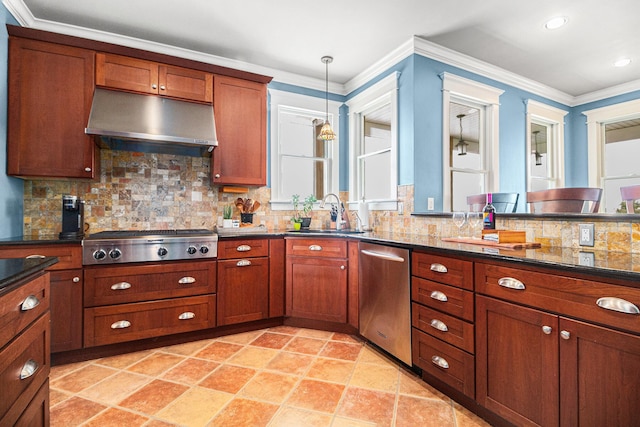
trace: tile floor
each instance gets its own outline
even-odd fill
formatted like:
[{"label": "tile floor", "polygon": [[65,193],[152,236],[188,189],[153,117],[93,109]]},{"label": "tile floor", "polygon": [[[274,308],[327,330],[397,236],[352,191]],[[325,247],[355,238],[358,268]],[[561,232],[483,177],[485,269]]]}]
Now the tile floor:
[{"label": "tile floor", "polygon": [[89,361],[53,367],[50,376],[51,426],[184,426],[331,426],[336,427],[385,426],[420,426],[455,427],[488,426],[485,422],[426,384],[375,349],[348,335],[307,329],[280,326],[278,327]]}]

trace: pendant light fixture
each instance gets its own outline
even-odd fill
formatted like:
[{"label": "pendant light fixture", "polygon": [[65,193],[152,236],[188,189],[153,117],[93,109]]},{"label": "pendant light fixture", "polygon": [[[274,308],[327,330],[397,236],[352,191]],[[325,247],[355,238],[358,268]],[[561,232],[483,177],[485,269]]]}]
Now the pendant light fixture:
[{"label": "pendant light fixture", "polygon": [[465,114],[460,114],[456,116],[459,119],[460,123],[460,127],[459,142],[455,145],[458,150],[458,155],[466,155],[467,153],[467,149],[468,143],[464,142],[462,134],[463,134],[462,120],[465,116]]},{"label": "pendant light fixture", "polygon": [[325,141],[331,141],[335,140],[336,136],[328,120],[329,116],[328,109],[328,64],[333,61],[333,57],[329,56],[323,56],[321,59],[325,65],[326,71],[325,77],[326,89],[325,93],[326,101],[326,116],[324,124],[321,129],[320,134],[318,138]]},{"label": "pendant light fixture", "polygon": [[535,147],[534,155],[535,157],[535,165],[538,166],[542,165],[542,155],[538,150],[538,146],[537,137],[540,131],[537,130],[533,132]]}]

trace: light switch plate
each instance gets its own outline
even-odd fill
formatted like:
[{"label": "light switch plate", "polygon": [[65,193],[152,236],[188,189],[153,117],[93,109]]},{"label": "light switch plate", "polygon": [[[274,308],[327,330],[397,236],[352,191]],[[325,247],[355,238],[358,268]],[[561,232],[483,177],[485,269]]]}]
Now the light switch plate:
[{"label": "light switch plate", "polygon": [[434,198],[430,197],[427,200],[427,210],[429,211],[433,211],[434,209]]},{"label": "light switch plate", "polygon": [[589,246],[594,247],[594,223],[588,223],[586,224],[579,224],[579,246]]}]

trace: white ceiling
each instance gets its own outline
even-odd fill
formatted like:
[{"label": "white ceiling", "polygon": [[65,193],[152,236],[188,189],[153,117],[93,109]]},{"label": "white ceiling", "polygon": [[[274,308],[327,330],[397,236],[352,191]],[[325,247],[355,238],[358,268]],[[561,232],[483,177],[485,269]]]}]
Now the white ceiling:
[{"label": "white ceiling", "polygon": [[[298,0],[183,0],[179,2],[163,0],[2,0],[21,25],[52,31],[161,51],[168,45],[184,49],[183,57],[192,51],[212,56],[212,62],[278,77],[281,72],[324,83],[325,68],[320,59],[325,54],[335,58],[329,66],[331,84],[346,86],[415,36],[532,80],[573,97],[581,96],[619,86],[640,89],[640,2],[636,0],[549,0],[527,1],[501,0],[394,0],[328,0],[317,2]],[[546,20],[559,14],[568,17],[568,25],[551,32],[542,28]],[[623,68],[613,68],[613,62],[623,56],[630,57],[633,63]]]}]

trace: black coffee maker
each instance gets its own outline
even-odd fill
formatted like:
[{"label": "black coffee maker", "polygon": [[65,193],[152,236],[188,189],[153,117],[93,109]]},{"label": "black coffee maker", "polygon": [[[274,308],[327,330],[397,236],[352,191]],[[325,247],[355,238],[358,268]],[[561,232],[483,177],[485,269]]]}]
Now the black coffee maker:
[{"label": "black coffee maker", "polygon": [[61,239],[81,239],[84,235],[84,201],[75,196],[67,195],[62,196],[62,230],[58,237]]}]

